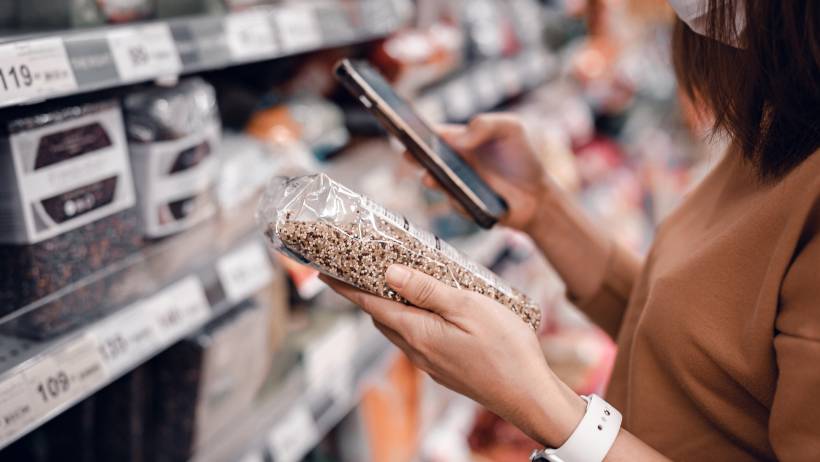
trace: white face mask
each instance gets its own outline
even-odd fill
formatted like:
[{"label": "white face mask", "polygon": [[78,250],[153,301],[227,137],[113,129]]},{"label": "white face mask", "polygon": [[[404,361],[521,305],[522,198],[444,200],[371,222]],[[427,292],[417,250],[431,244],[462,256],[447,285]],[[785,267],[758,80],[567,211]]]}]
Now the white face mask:
[{"label": "white face mask", "polygon": [[[707,0],[667,0],[676,13],[695,33],[706,36],[706,21],[709,13]],[[745,27],[745,18],[743,15],[743,7],[742,0],[738,0],[738,5],[736,6],[737,14],[735,21],[736,30],[740,33]],[[738,37],[735,37],[726,44],[738,47]]]}]

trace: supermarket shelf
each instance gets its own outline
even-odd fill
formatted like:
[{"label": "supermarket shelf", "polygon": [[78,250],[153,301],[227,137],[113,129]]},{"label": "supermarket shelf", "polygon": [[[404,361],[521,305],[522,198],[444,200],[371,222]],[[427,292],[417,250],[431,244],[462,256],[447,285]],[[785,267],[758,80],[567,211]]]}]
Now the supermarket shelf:
[{"label": "supermarket shelf", "polygon": [[[334,327],[315,340],[302,353],[302,365],[291,368],[280,386],[257,404],[249,415],[244,415],[235,425],[223,432],[218,440],[214,440],[198,450],[191,462],[216,462],[228,460],[256,461],[273,460],[277,462],[298,462],[336,426],[360,401],[365,385],[370,378],[379,375],[397,351],[373,326],[368,317],[345,315],[335,322]],[[321,374],[311,373],[315,368],[320,368]]]},{"label": "supermarket shelf", "polygon": [[[398,351],[373,326],[368,316],[360,315],[354,322],[346,315],[318,338],[312,336],[300,352],[302,364],[289,370],[278,389],[256,406],[251,415],[243,416],[237,424],[214,441],[199,450],[190,462],[217,462],[227,460],[250,462],[273,460],[277,462],[298,462],[359,403],[365,385],[371,377],[377,377]],[[509,232],[497,229],[454,242],[456,246],[484,265],[490,265],[506,247]]]},{"label": "supermarket shelf", "polygon": [[[146,254],[137,256],[127,267],[106,276],[108,285],[122,285],[127,281],[140,281],[143,293],[115,311],[97,315],[98,319],[84,324],[70,333],[50,340],[36,341],[13,335],[0,335],[0,450],[69,408],[229,310],[239,302],[253,295],[272,280],[273,269],[265,247],[252,225],[240,222],[228,233],[214,221],[214,225],[204,225],[157,245]],[[201,253],[201,240],[210,241],[212,254],[199,258],[194,267],[184,265],[174,268],[174,259],[186,260],[191,247]],[[191,240],[195,245],[183,249],[186,240]],[[164,278],[165,271],[174,274],[174,278]],[[224,234],[216,233],[219,228]]]},{"label": "supermarket shelf", "polygon": [[295,2],[218,16],[201,16],[73,31],[62,31],[0,38],[0,58],[4,63],[0,81],[0,107],[37,103],[52,98],[94,91],[147,81],[169,79],[184,74],[215,69],[365,41],[388,34],[407,21],[410,10],[408,0],[358,0],[354,2],[335,0],[317,0],[308,2]]},{"label": "supermarket shelf", "polygon": [[418,110],[432,121],[441,122],[445,121],[462,122],[479,113],[491,110],[506,102],[540,86],[558,75],[559,69],[558,59],[554,54],[544,49],[531,49],[512,57],[478,63],[422,91],[415,104]]}]

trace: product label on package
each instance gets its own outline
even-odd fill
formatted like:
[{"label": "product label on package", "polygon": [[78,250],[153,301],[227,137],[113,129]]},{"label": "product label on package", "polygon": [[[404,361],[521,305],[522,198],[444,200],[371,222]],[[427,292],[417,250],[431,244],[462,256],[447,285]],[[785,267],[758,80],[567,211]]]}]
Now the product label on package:
[{"label": "product label on package", "polygon": [[465,256],[459,251],[433,234],[415,227],[405,218],[396,214],[367,198],[362,197],[362,202],[365,208],[375,215],[381,217],[395,226],[403,229],[410,235],[429,248],[438,250],[447,258],[471,272],[501,292],[514,298],[513,288],[498,278],[491,270],[474,262]]},{"label": "product label on package", "polygon": [[38,99],[69,92],[77,88],[77,84],[66,53],[62,40],[57,38],[45,38],[47,39],[30,40],[0,45],[0,104],[9,105],[33,99]]},{"label": "product label on package", "polygon": [[182,64],[171,33],[170,28],[167,24],[153,24],[139,27],[119,27],[108,33],[108,40],[121,80],[126,81],[135,81],[176,75],[182,70]]},{"label": "product label on package", "polygon": [[145,235],[153,237],[161,237],[189,228],[212,215],[216,209],[216,200],[212,193],[211,188],[215,181],[219,162],[216,155],[220,136],[220,127],[218,122],[214,122],[202,132],[177,140],[162,142],[131,145],[131,162],[140,200],[139,205]]},{"label": "product label on package", "polygon": [[135,198],[121,114],[118,107],[113,107],[36,129],[20,131],[10,136],[11,154],[18,183],[20,203],[16,213],[22,217],[9,240],[21,243],[35,243],[55,236],[133,206]]}]

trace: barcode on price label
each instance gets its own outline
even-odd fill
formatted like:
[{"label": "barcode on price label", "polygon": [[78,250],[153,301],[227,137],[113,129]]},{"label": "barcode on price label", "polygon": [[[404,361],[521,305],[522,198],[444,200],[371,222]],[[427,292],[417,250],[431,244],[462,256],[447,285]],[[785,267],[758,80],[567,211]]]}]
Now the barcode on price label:
[{"label": "barcode on price label", "polygon": [[319,433],[310,411],[306,405],[296,404],[268,434],[268,448],[275,462],[298,462],[318,442]]},{"label": "barcode on price label", "polygon": [[135,81],[160,77],[165,77],[178,74],[182,68],[180,57],[175,45],[170,28],[167,24],[155,24],[137,27],[128,27],[118,28],[108,33],[108,42],[121,79],[125,81]]},{"label": "barcode on price label", "polygon": [[210,307],[200,280],[195,276],[190,276],[167,288],[147,301],[147,311],[153,320],[155,329],[161,344],[167,344],[175,341],[195,328],[205,323],[210,318]]},{"label": "barcode on price label", "polygon": [[307,5],[294,4],[285,6],[275,13],[275,17],[278,30],[284,51],[289,52],[295,52],[315,48],[321,46],[322,42],[322,36],[318,19],[313,8]]},{"label": "barcode on price label", "polygon": [[147,300],[135,304],[108,318],[94,328],[93,332],[96,338],[99,351],[109,375],[113,376],[128,371],[160,346],[154,320],[150,315],[150,311],[147,307],[151,300]]},{"label": "barcode on price label", "polygon": [[47,39],[30,40],[0,45],[0,103],[6,105],[72,91],[77,88],[75,77],[69,62],[63,42],[57,38],[45,38]]},{"label": "barcode on price label", "polygon": [[267,13],[262,11],[230,14],[225,21],[225,32],[229,50],[233,58],[240,61],[261,57],[271,57],[277,53],[279,48],[274,30]]},{"label": "barcode on price label", "polygon": [[21,433],[25,428],[34,423],[39,416],[38,411],[42,412],[36,401],[30,399],[28,383],[22,375],[13,375],[0,384],[0,445],[3,445]]},{"label": "barcode on price label", "polygon": [[232,302],[239,302],[253,295],[272,281],[273,271],[267,251],[261,242],[254,241],[223,257],[216,265],[218,275],[228,300]]}]

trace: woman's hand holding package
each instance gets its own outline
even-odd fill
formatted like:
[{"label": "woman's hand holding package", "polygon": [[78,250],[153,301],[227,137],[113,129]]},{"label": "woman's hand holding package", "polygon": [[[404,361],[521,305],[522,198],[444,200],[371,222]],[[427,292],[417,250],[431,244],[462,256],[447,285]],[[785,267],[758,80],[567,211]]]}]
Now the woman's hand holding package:
[{"label": "woman's hand holding package", "polygon": [[584,412],[585,403],[556,377],[547,365],[537,338],[531,329],[508,309],[493,300],[470,291],[452,288],[423,273],[393,264],[388,271],[387,279],[392,288],[410,302],[410,306],[388,300],[363,292],[329,278],[323,278],[335,290],[361,307],[373,317],[375,325],[417,365],[439,383],[477,401],[517,426],[545,445],[559,446],[571,434]]}]

